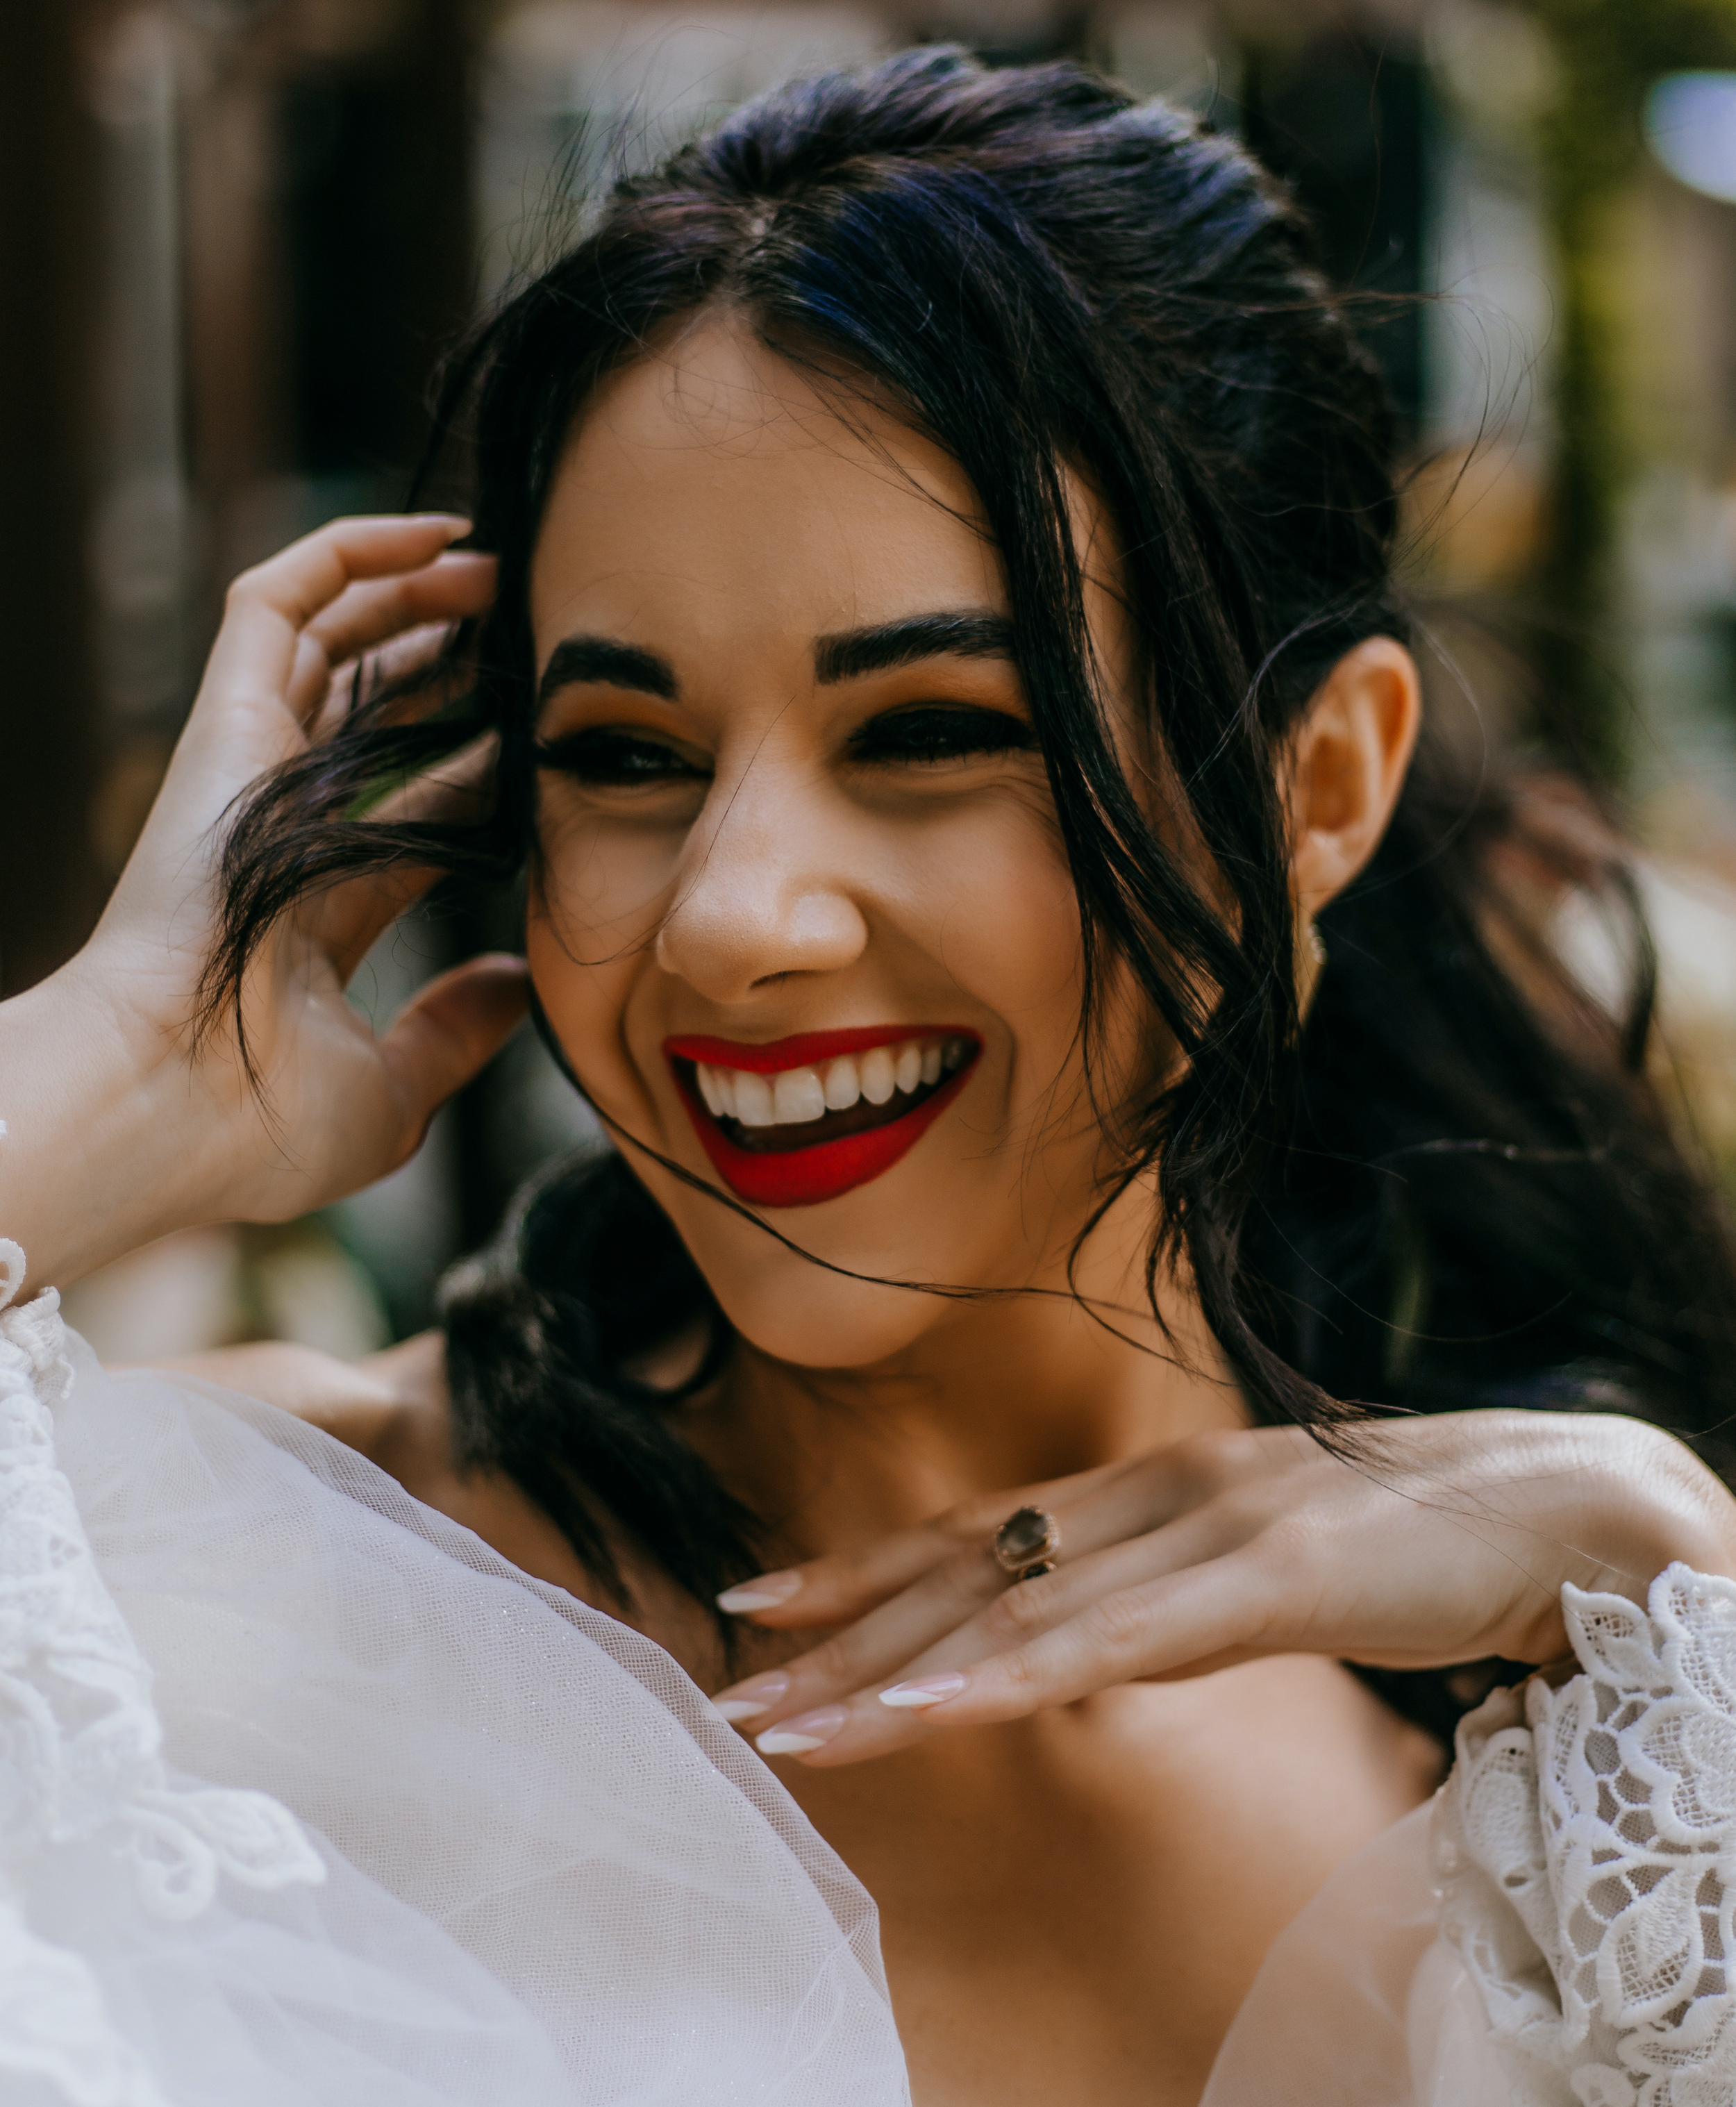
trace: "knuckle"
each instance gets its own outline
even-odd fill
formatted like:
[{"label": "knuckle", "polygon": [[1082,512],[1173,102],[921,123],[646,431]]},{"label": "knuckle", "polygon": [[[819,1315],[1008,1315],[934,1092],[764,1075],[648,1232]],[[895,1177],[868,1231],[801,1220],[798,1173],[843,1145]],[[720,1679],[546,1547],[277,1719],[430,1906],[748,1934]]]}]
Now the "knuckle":
[{"label": "knuckle", "polygon": [[1210,1501],[1211,1517],[1217,1525],[1220,1539],[1230,1543],[1244,1542],[1265,1532],[1290,1510],[1274,1496],[1273,1488],[1263,1481],[1232,1480],[1214,1492]]},{"label": "knuckle", "polygon": [[1043,1693],[1043,1681],[1036,1664],[1026,1651],[1020,1648],[1002,1656],[998,1664],[1001,1676],[1020,1707],[1039,1701]]},{"label": "knuckle", "polygon": [[993,1638],[1017,1642],[1046,1627],[1052,1615],[1049,1591],[1038,1580],[1016,1584],[1003,1590],[989,1605],[985,1613],[985,1621]]},{"label": "knuckle", "polygon": [[1116,1655],[1132,1650],[1149,1638],[1152,1620],[1151,1606],[1141,1593],[1133,1589],[1118,1589],[1097,1599],[1083,1614],[1080,1620],[1085,1638],[1092,1646]]},{"label": "knuckle", "polygon": [[1193,1485],[1208,1491],[1233,1484],[1246,1476],[1258,1453],[1256,1438],[1248,1429],[1209,1429],[1183,1436],[1171,1452],[1175,1464]]}]

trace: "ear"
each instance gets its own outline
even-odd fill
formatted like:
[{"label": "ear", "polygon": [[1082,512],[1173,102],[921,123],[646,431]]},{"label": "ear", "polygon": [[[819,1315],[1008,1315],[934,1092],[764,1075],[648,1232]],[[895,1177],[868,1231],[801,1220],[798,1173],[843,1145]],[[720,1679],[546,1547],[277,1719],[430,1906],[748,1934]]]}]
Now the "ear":
[{"label": "ear", "polygon": [[1395,639],[1379,636],[1365,640],[1340,659],[1319,687],[1291,741],[1285,775],[1290,824],[1292,891],[1303,920],[1311,919],[1359,873],[1375,851],[1397,801],[1421,723],[1420,682],[1414,659]]}]

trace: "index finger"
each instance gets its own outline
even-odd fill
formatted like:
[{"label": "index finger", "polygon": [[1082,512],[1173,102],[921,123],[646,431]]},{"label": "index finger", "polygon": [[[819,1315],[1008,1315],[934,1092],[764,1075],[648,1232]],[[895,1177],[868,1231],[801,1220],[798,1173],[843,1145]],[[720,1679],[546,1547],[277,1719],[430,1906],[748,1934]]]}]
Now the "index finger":
[{"label": "index finger", "polygon": [[1063,1557],[1151,1527],[1168,1508],[1157,1458],[1141,1458],[1133,1463],[1115,1462],[1065,1478],[974,1497],[924,1522],[855,1550],[756,1577],[719,1595],[719,1607],[771,1629],[796,1629],[847,1623],[878,1607],[964,1551],[980,1552],[985,1574],[1003,1585],[1007,1577],[994,1561],[992,1547],[996,1531],[1017,1509],[1031,1505],[1054,1512],[1061,1528]]},{"label": "index finger", "polygon": [[225,614],[193,716],[211,709],[219,695],[227,704],[263,703],[284,710],[302,631],[352,582],[425,568],[471,528],[469,522],[455,515],[437,514],[339,519],[321,528],[238,577],[229,588]]},{"label": "index finger", "polygon": [[1249,1546],[1223,1552],[1202,1516],[1179,1523],[1182,1538],[1166,1545],[1158,1537],[1099,1554],[1083,1568],[1014,1588],[904,1667],[891,1688],[863,1687],[815,1710],[792,1711],[789,1695],[758,1707],[751,1730],[762,1754],[798,1755],[805,1763],[827,1768],[888,1753],[941,1729],[1003,1723],[1128,1682],[1204,1673],[1269,1651],[1290,1650],[1288,1631],[1276,1632],[1279,1570]]}]

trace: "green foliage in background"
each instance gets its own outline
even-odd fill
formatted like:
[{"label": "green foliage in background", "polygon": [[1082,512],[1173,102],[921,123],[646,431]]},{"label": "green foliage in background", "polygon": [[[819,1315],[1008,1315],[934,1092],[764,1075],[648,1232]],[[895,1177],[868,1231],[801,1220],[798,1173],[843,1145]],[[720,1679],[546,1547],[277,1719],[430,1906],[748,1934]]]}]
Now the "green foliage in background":
[{"label": "green foliage in background", "polygon": [[1560,275],[1554,384],[1558,427],[1548,541],[1539,585],[1550,625],[1541,649],[1541,675],[1574,727],[1585,756],[1608,780],[1619,783],[1626,762],[1626,708],[1603,631],[1612,596],[1617,510],[1628,466],[1617,371],[1619,320],[1608,264],[1615,210],[1643,151],[1642,110],[1648,89],[1660,75],[1684,70],[1736,68],[1736,0],[1529,0],[1529,11],[1550,38],[1555,63],[1553,88],[1538,119],[1545,200]]}]

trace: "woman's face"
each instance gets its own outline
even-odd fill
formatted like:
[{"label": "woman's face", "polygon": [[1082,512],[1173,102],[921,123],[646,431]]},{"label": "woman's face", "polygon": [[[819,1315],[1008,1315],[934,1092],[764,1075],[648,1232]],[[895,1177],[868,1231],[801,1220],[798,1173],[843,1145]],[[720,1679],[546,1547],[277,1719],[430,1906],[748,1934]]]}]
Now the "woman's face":
[{"label": "woman's face", "polygon": [[[973,492],[949,458],[894,420],[851,403],[847,424],[806,379],[727,319],[707,319],[608,383],[575,429],[556,478],[533,568],[545,882],[528,926],[529,961],[546,1012],[588,1094],[625,1132],[738,1197],[805,1250],[852,1274],[980,1288],[1054,1284],[1097,1190],[1102,1144],[1084,1096],[1077,1040],[1082,982],[1079,916],[1009,638],[1007,591]],[[766,1353],[814,1368],[866,1368],[901,1351],[957,1305],[819,1269],[629,1147],[626,1157],[668,1212],[736,1328]],[[1089,612],[1110,677],[1125,677],[1125,642],[1109,591],[1096,586]]]}]

